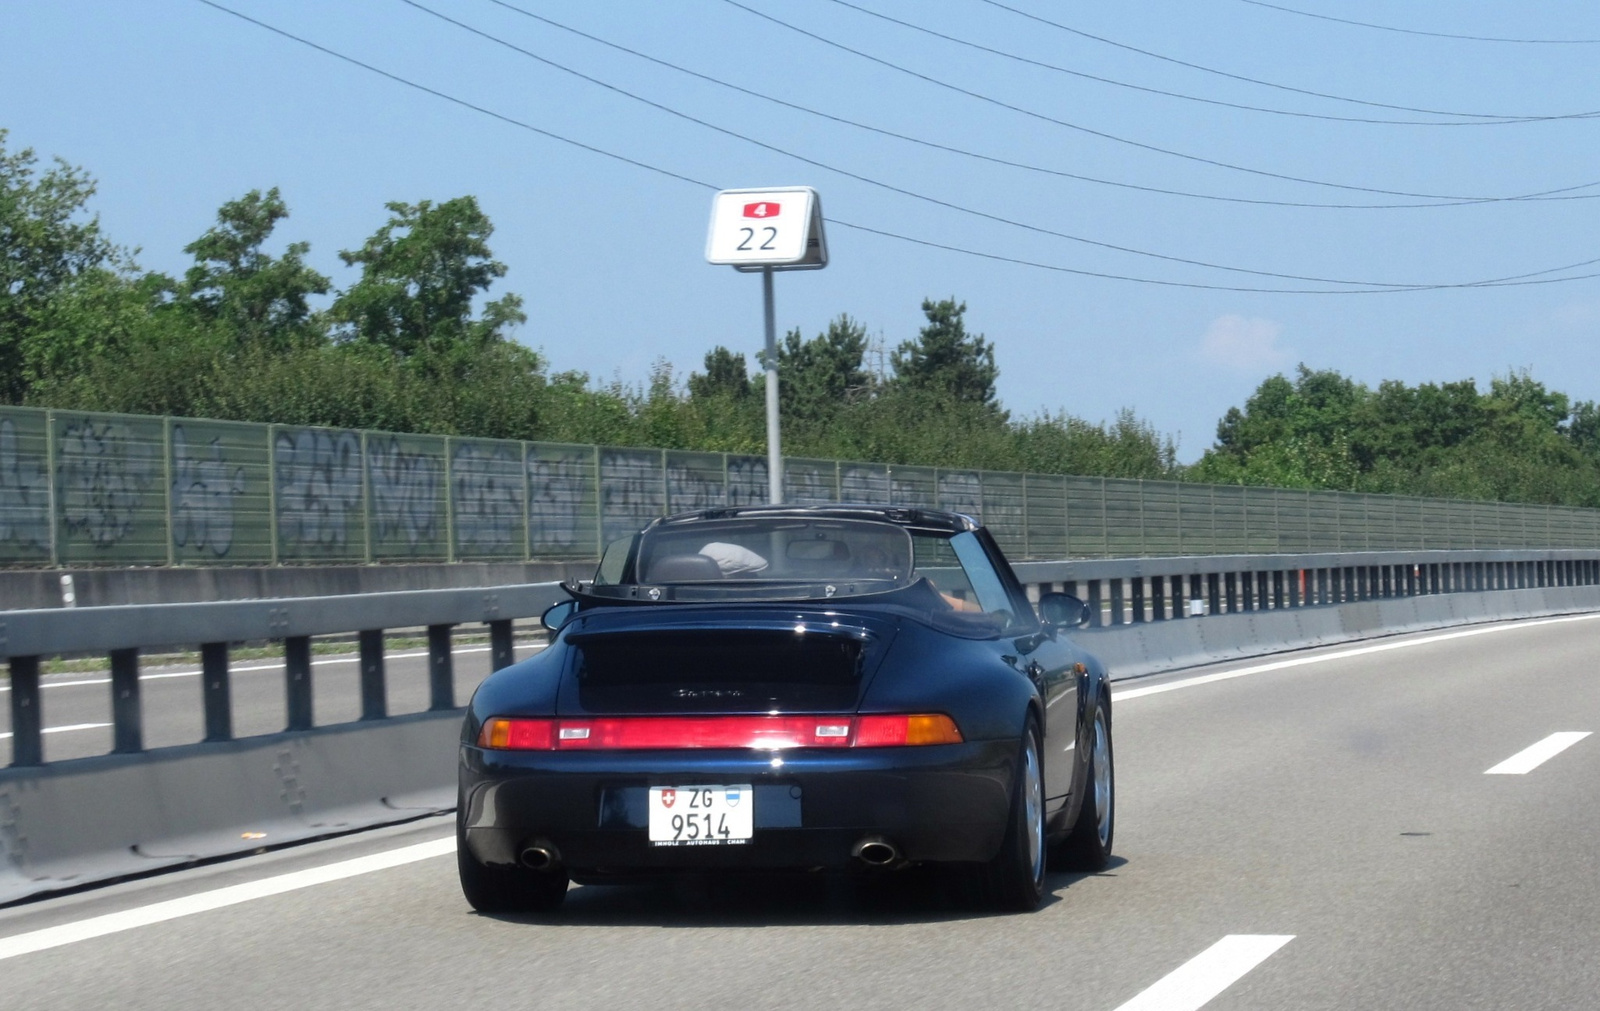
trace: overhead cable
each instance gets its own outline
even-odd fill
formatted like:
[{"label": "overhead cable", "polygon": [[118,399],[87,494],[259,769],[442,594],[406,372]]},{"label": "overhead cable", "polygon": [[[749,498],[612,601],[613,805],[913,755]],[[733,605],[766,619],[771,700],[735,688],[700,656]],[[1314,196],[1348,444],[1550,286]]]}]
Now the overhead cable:
[{"label": "overhead cable", "polygon": [[[1539,276],[1581,268],[1600,261],[1590,261],[1523,275],[1526,280],[1509,279],[1454,285],[1426,285],[1405,287],[1319,289],[1275,288],[1191,282],[1108,273],[1004,256],[942,243],[856,223],[829,216],[830,225],[972,257],[1091,278],[1177,288],[1254,293],[1322,295],[1381,294],[1454,288],[1514,286],[1566,282],[1600,277],[1600,272],[1553,278]],[[719,190],[718,185],[561,135],[393,73],[210,0],[196,2],[398,84],[489,117],[497,121],[576,148],[706,190]]]},{"label": "overhead cable", "polygon": [[836,4],[877,19],[951,43],[1031,66],[1070,76],[1142,92],[1232,109],[1292,117],[1364,124],[1443,127],[1512,125],[1592,117],[1600,114],[1593,111],[1581,114],[1495,118],[1465,118],[1422,120],[1344,116],[1243,104],[1150,87],[1092,74],[985,45],[879,12],[846,0],[831,0]]},{"label": "overhead cable", "polygon": [[1600,39],[1564,39],[1503,37],[1457,34],[1411,29],[1354,20],[1306,11],[1257,0],[1240,0],[1245,3],[1304,17],[1370,29],[1402,34],[1456,40],[1497,43],[1544,45],[1585,45],[1600,44]]},{"label": "overhead cable", "polygon": [[[1093,184],[1184,198],[1253,205],[1299,208],[1383,210],[1456,207],[1505,202],[1502,198],[1401,203],[1346,203],[1278,200],[1225,195],[1158,187],[1092,176],[987,154],[876,126],[794,102],[700,72],[578,29],[503,0],[488,0],[499,7],[592,42],[722,88],[835,123],[931,149],[1006,167]],[[1576,196],[1544,197],[1532,199],[1586,199],[1600,197],[1600,193]]]},{"label": "overhead cable", "polygon": [[727,4],[820,43],[934,85],[1034,119],[1117,143],[1197,163],[1267,178],[1348,191],[1426,200],[1474,202],[1501,200],[1525,200],[1561,194],[1600,186],[1599,180],[1564,187],[1508,197],[1488,197],[1479,195],[1443,194],[1395,190],[1332,182],[1249,167],[1166,148],[1098,130],[1032,110],[934,77],[852,47],[785,21],[736,0],[722,0]]},{"label": "overhead cable", "polygon": [[1398,111],[1467,118],[1494,119],[1546,119],[1587,118],[1595,114],[1587,113],[1528,117],[1513,115],[1442,110],[1378,102],[1316,91],[1250,77],[1183,60],[1096,35],[1009,5],[998,0],[978,0],[991,6],[1076,36],[1161,61],[1229,79],[1287,92],[1353,104]]}]

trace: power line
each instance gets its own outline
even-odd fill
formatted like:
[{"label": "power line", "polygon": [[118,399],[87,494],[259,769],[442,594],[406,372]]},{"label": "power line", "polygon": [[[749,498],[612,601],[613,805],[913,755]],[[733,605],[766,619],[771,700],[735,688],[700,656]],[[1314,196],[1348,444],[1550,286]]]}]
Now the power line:
[{"label": "power line", "polygon": [[722,0],[727,4],[823,44],[934,85],[1037,120],[1121,144],[1202,164],[1268,178],[1348,191],[1436,201],[1479,202],[1508,200],[1529,200],[1600,186],[1600,180],[1510,197],[1488,197],[1392,190],[1331,182],[1253,168],[1165,148],[1087,127],[1026,108],[948,82],[854,48],[775,17],[736,0]]},{"label": "power line", "polygon": [[1331,94],[1240,75],[1143,49],[1084,31],[1008,5],[997,0],[979,0],[983,3],[1070,34],[1161,61],[1233,80],[1297,94],[1377,108],[1408,112],[1466,118],[1493,119],[1563,119],[1592,117],[1594,113],[1584,113],[1535,117],[1508,116],[1500,114],[1457,112],[1384,103]]},{"label": "power line", "polygon": [[[973,257],[1090,278],[1178,288],[1251,293],[1325,295],[1380,294],[1464,287],[1494,287],[1566,282],[1600,277],[1600,273],[1536,280],[1509,279],[1461,285],[1426,285],[1403,288],[1290,289],[1227,285],[1169,280],[1086,270],[984,252],[907,235],[830,217],[831,225],[899,241]],[[403,77],[209,0],[196,0],[201,4],[398,84],[552,140],[706,190],[719,190],[717,185],[555,133]],[[1542,275],[1580,268],[1596,261],[1538,272]]]},{"label": "power line", "polygon": [[[1163,195],[1240,204],[1299,208],[1384,210],[1453,207],[1502,202],[1498,199],[1433,201],[1422,203],[1342,203],[1276,200],[1213,194],[1144,185],[1120,180],[1106,179],[991,155],[883,128],[824,111],[730,82],[671,62],[578,29],[502,0],[488,1],[512,12],[595,43],[711,84],[805,114],[879,135],[956,155],[1016,169],[1083,182]],[[1591,194],[1574,197],[1537,198],[1542,199],[1590,199],[1600,195]]]},{"label": "power line", "polygon": [[1336,17],[1292,8],[1258,0],[1240,0],[1245,3],[1304,17],[1365,28],[1409,35],[1480,42],[1546,45],[1583,45],[1600,44],[1600,39],[1555,39],[1515,38],[1456,34],[1409,29]]},{"label": "power line", "polygon": [[1364,287],[1410,287],[1414,284],[1341,279],[1259,270],[1164,254],[1089,238],[983,211],[922,193],[830,164],[721,126],[572,68],[430,8],[415,0],[398,0],[404,4],[540,63],[675,117],[772,152],[880,189],[961,213],[1032,232],[1122,253],[1228,272],[1285,280]]},{"label": "power line", "polygon": [[1594,117],[1600,112],[1550,116],[1527,116],[1496,118],[1472,118],[1448,120],[1407,120],[1344,116],[1243,104],[1150,87],[1100,76],[1031,58],[948,34],[873,10],[845,0],[831,0],[836,4],[874,18],[951,43],[1020,63],[1083,79],[1152,94],[1233,109],[1300,118],[1367,124],[1442,127],[1515,125],[1528,123]]}]

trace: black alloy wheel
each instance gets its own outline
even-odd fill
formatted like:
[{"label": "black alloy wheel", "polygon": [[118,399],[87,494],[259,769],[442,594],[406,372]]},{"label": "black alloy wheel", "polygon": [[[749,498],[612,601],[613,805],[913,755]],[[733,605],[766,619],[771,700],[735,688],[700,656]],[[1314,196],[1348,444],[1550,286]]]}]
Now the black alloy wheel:
[{"label": "black alloy wheel", "polygon": [[1030,912],[1037,908],[1043,897],[1046,856],[1044,792],[1039,731],[1031,715],[1022,738],[1012,792],[1011,810],[1007,832],[999,853],[981,869],[980,885],[984,904],[1003,911]]},{"label": "black alloy wheel", "polygon": [[1092,872],[1104,870],[1111,856],[1114,831],[1115,801],[1114,764],[1109,714],[1098,699],[1091,714],[1088,767],[1085,772],[1083,797],[1078,815],[1070,832],[1051,854],[1063,869]]},{"label": "black alloy wheel", "polygon": [[465,845],[463,806],[458,806],[457,821],[457,856],[458,874],[463,894],[470,905],[479,913],[530,913],[551,912],[559,908],[565,898],[569,882],[568,875],[562,871],[538,871],[521,868],[486,867],[474,858]]}]

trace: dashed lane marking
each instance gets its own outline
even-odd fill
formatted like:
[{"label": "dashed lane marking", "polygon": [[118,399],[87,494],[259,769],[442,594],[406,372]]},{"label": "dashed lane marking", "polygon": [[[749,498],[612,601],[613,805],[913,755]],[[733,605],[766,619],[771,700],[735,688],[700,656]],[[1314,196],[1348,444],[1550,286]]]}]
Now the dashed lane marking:
[{"label": "dashed lane marking", "polygon": [[1535,744],[1519,752],[1485,771],[1485,775],[1524,775],[1588,736],[1591,732],[1568,731],[1554,733]]},{"label": "dashed lane marking", "polygon": [[1210,1001],[1294,938],[1294,935],[1228,935],[1121,1006],[1115,1011],[1194,1011]]}]

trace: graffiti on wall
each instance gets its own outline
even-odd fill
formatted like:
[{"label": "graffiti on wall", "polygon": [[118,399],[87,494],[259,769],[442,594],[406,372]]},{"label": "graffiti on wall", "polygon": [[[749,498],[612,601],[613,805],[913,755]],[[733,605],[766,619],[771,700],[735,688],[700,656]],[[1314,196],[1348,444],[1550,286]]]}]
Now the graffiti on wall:
[{"label": "graffiti on wall", "polygon": [[352,529],[359,535],[362,498],[361,441],[357,432],[305,429],[277,432],[274,443],[277,522],[280,545],[303,551],[341,553],[347,548]]},{"label": "graffiti on wall", "polygon": [[136,436],[122,423],[85,421],[64,426],[57,447],[57,465],[61,492],[60,515],[69,534],[82,535],[97,546],[110,546],[122,541],[137,524],[146,493],[156,484],[160,470],[156,446]]},{"label": "graffiti on wall", "polygon": [[444,518],[442,457],[424,452],[406,452],[396,437],[368,440],[368,470],[372,500],[373,544],[403,543],[412,551],[441,540]]},{"label": "graffiti on wall", "polygon": [[492,554],[521,553],[524,518],[524,492],[521,453],[501,445],[489,446],[467,443],[456,447],[452,455],[453,517],[456,545],[466,554]]},{"label": "graffiti on wall", "polygon": [[43,457],[25,454],[19,444],[19,436],[15,424],[9,419],[0,420],[0,541],[48,550],[50,543],[50,530],[48,472]]},{"label": "graffiti on wall", "polygon": [[215,557],[225,557],[232,548],[235,529],[234,499],[244,493],[246,485],[245,469],[241,466],[228,467],[220,437],[210,441],[208,453],[198,457],[191,453],[185,427],[175,424],[172,433],[172,539],[176,546],[208,551]]},{"label": "graffiti on wall", "polygon": [[592,458],[573,455],[552,459],[537,458],[530,453],[527,464],[529,494],[528,509],[531,554],[572,554],[592,552],[595,547],[592,526],[587,521],[593,511],[590,489],[594,477]]}]

